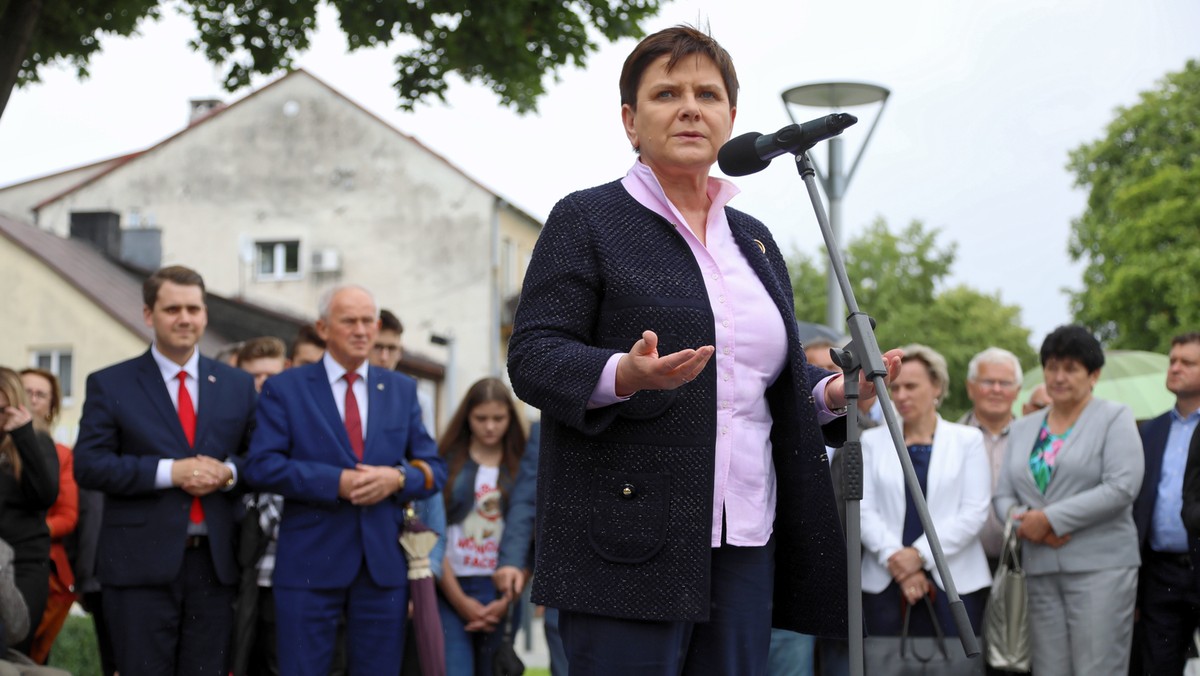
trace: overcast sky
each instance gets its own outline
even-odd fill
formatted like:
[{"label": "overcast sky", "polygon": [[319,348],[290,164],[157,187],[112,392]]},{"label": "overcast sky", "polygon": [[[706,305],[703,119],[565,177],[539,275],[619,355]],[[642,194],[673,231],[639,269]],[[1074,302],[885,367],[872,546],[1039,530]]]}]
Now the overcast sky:
[{"label": "overcast sky", "polygon": [[[965,283],[1019,306],[1034,343],[1070,316],[1064,287],[1079,287],[1081,266],[1070,263],[1067,246],[1071,219],[1082,212],[1085,198],[1065,168],[1068,150],[1102,136],[1117,107],[1135,104],[1138,94],[1200,54],[1200,3],[1195,0],[1058,0],[945,0],[832,2],[811,0],[689,1],[666,2],[659,17],[646,24],[648,32],[683,22],[706,24],[734,58],[742,86],[734,133],[771,132],[789,123],[779,93],[797,84],[826,81],[866,81],[890,88],[891,98],[844,200],[844,238],[851,237],[880,215],[896,230],[916,218],[941,231],[941,242],[959,244],[951,283]],[[535,115],[522,117],[500,107],[495,96],[481,87],[455,82],[447,106],[434,101],[409,114],[395,109],[393,47],[348,55],[334,14],[324,10],[313,47],[298,64],[405,133],[410,134],[510,202],[542,219],[565,193],[620,177],[633,160],[620,124],[617,77],[634,40],[604,45],[583,70],[564,70]],[[185,45],[194,32],[187,20],[169,11],[162,21],[143,25],[140,37],[104,40],[104,51],[90,64],[91,77],[79,83],[68,68],[46,71],[42,83],[14,93],[0,122],[0,186],[150,146],[184,127],[189,98],[217,95],[229,102],[245,94],[220,92],[218,71]],[[736,180],[743,192],[732,205],[765,220],[783,246],[817,254],[820,237],[808,198],[790,160],[782,158],[760,174]],[[856,153],[875,110],[855,108],[864,121],[844,134],[849,158]],[[815,118],[827,111],[814,109],[798,113]]]}]

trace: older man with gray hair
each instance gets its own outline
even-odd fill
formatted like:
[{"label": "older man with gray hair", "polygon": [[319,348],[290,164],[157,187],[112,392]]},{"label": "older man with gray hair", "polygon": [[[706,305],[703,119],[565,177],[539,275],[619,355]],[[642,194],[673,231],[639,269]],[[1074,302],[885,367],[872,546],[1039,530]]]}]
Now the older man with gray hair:
[{"label": "older man with gray hair", "polygon": [[[1019,359],[1010,351],[997,347],[990,347],[973,356],[968,366],[967,390],[974,407],[957,422],[979,428],[983,433],[992,474],[991,486],[994,494],[1005,453],[1010,424],[1013,419],[1012,409],[1022,383],[1023,374]],[[980,539],[992,570],[996,568],[1002,547],[1003,526],[989,509],[989,516],[980,534]]]},{"label": "older man with gray hair", "polygon": [[245,469],[246,479],[260,490],[285,496],[273,580],[280,673],[301,676],[330,674],[338,624],[344,618],[349,674],[399,674],[407,603],[407,564],[397,541],[404,524],[404,503],[433,495],[445,482],[446,467],[421,419],[414,381],[405,375],[367,364],[379,327],[379,312],[373,296],[363,287],[345,285],[332,288],[322,299],[316,328],[327,348],[321,361],[284,372],[265,381],[258,405],[258,421]]}]

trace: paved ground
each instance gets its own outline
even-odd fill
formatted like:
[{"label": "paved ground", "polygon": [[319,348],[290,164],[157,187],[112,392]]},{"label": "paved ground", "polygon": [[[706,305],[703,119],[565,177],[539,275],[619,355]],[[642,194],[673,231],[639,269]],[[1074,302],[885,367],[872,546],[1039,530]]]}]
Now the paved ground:
[{"label": "paved ground", "polygon": [[[520,657],[527,667],[549,668],[549,654],[545,639],[543,623],[541,617],[533,617],[531,621],[525,624],[515,638],[515,646]],[[527,605],[521,610],[532,610],[533,606]]]}]

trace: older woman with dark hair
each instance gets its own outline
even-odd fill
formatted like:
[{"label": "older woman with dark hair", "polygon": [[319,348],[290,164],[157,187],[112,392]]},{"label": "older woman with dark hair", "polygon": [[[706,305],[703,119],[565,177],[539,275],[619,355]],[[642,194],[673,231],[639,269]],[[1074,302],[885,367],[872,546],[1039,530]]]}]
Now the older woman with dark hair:
[{"label": "older woman with dark hair", "polygon": [[560,626],[571,674],[764,674],[772,625],[805,633],[846,636],[844,539],[839,529],[821,427],[833,434],[846,405],[841,377],[806,364],[796,329],[791,285],[781,252],[764,224],[726,205],[738,191],[731,183],[708,176],[719,149],[730,137],[739,87],[730,55],[711,36],[682,25],[646,37],[627,58],[620,77],[621,115],[627,139],[639,156],[624,179],[569,195],[556,205],[542,231],[527,272],[509,346],[509,373],[518,396],[543,411],[534,601],[560,609]]},{"label": "older woman with dark hair", "polygon": [[1012,515],[1019,521],[1018,535],[1023,539],[1022,562],[1027,577],[1033,673],[1090,676],[1127,674],[1130,655],[1133,613],[1140,559],[1132,506],[1143,481],[1144,459],[1134,418],[1128,406],[1094,398],[1092,392],[1105,360],[1099,342],[1083,326],[1061,326],[1046,337],[1040,353],[1051,409],[1026,416],[1012,424],[1006,457],[993,503],[999,519]]}]

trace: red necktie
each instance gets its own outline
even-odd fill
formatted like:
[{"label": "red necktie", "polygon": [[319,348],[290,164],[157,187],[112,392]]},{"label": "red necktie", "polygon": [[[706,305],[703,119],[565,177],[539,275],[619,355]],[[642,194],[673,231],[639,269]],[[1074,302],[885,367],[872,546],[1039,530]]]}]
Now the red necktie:
[{"label": "red necktie", "polygon": [[[180,423],[190,448],[195,446],[196,415],[193,403],[186,385],[187,372],[181,370],[178,375],[179,382],[178,399],[178,414]],[[193,496],[189,517],[192,523],[199,524],[204,520],[204,512],[199,497]]]},{"label": "red necktie", "polygon": [[362,425],[357,399],[352,386],[359,376],[354,372],[347,372],[344,377],[347,383],[347,388],[345,398],[345,419],[344,423],[351,446],[358,459],[362,461],[364,447]]}]

